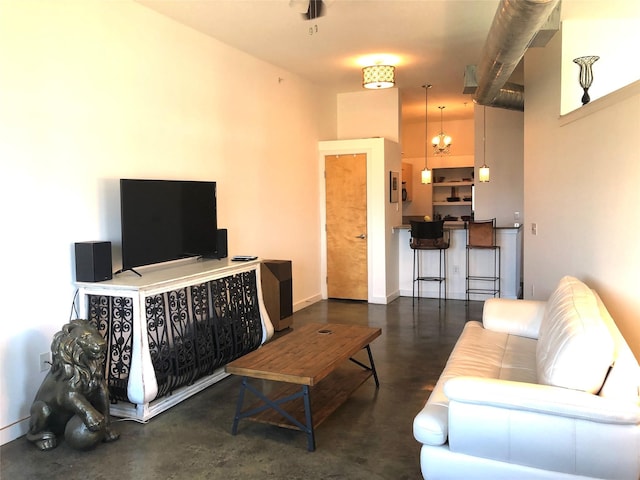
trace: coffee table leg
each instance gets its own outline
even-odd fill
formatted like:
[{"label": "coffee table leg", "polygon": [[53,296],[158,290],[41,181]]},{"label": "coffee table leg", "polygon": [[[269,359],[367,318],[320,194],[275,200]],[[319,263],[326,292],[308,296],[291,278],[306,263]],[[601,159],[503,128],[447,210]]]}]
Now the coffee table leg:
[{"label": "coffee table leg", "polygon": [[377,388],[379,388],[379,381],[372,354],[370,347],[370,345],[367,345],[366,347],[372,372],[375,381],[376,387]]},{"label": "coffee table leg", "polygon": [[311,406],[310,397],[310,391],[309,386],[303,384],[302,388],[303,392],[303,398],[305,411],[305,415],[307,430],[308,451],[315,451],[315,441],[314,428],[312,418]]},{"label": "coffee table leg", "polygon": [[375,381],[376,388],[379,388],[379,381],[372,354],[370,347],[370,345],[366,345],[366,349],[368,354],[369,360],[369,366],[352,357],[349,360],[366,370],[371,371]]},{"label": "coffee table leg", "polygon": [[247,377],[243,377],[241,386],[238,398],[236,412],[234,418],[232,429],[232,435],[237,435],[238,424],[241,417],[241,411],[243,406],[244,400],[244,395],[247,383]]},{"label": "coffee table leg", "polygon": [[[275,410],[292,423],[301,431],[307,434],[308,451],[315,451],[315,438],[311,407],[310,392],[310,388],[306,385],[302,385],[302,390],[292,395],[274,401],[265,396],[263,393],[249,385],[248,381],[248,377],[243,377],[237,403],[236,411],[232,427],[232,435],[236,435],[240,419],[248,417],[267,409],[271,409]],[[305,414],[305,424],[301,423],[280,407],[280,405],[301,397],[302,396]],[[244,397],[246,389],[262,400],[265,404],[256,408],[243,412]]]}]

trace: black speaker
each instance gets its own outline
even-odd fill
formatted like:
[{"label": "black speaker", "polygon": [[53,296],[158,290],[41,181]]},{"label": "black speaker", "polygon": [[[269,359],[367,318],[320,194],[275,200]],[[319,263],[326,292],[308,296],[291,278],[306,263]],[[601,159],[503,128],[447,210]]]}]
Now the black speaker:
[{"label": "black speaker", "polygon": [[76,281],[85,282],[97,282],[111,279],[113,274],[112,269],[112,265],[111,242],[105,241],[95,241],[93,242],[83,242],[75,243],[75,253]]},{"label": "black speaker", "polygon": [[279,331],[289,327],[292,323],[293,306],[292,299],[292,262],[289,260],[264,260],[261,264],[261,284],[264,304],[270,319],[276,331]]},{"label": "black speaker", "polygon": [[218,229],[217,232],[216,247],[217,245],[217,258],[226,258],[228,255],[228,246],[227,233],[227,229]]}]

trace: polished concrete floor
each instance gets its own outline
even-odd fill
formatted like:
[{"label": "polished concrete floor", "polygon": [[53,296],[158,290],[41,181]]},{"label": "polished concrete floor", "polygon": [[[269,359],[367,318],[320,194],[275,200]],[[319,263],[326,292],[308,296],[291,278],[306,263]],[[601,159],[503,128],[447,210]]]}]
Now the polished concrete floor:
[{"label": "polished concrete floor", "polygon": [[411,298],[402,297],[386,306],[346,301],[321,301],[295,313],[293,327],[310,321],[360,324],[381,327],[383,334],[370,345],[381,382],[378,391],[372,379],[359,388],[344,404],[316,429],[316,452],[308,452],[305,434],[291,430],[247,421],[240,422],[237,436],[230,433],[240,381],[237,377],[229,377],[156,417],[144,425],[131,421],[120,421],[114,424],[122,436],[117,442],[98,445],[94,450],[83,452],[74,450],[63,442],[53,451],[40,452],[23,437],[0,447],[1,480],[31,479],[153,480],[176,479],[338,479],[389,480],[420,479],[419,445],[412,436],[412,420],[427,399],[466,320],[480,319],[482,302],[471,302],[467,310],[463,301],[449,301],[439,310],[437,300],[421,299],[413,308]]}]

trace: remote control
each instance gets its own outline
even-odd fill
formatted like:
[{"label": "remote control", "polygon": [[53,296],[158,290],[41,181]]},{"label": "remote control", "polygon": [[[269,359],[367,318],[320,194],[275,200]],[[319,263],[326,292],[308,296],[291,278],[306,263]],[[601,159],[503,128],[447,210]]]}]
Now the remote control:
[{"label": "remote control", "polygon": [[257,258],[257,256],[252,256],[239,255],[232,257],[231,261],[247,261],[256,260]]}]

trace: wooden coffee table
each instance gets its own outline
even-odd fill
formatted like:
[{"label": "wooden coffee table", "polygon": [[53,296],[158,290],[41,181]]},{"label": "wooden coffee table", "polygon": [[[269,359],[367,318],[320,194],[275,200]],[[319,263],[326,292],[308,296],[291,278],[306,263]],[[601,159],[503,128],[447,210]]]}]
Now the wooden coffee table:
[{"label": "wooden coffee table", "polygon": [[[355,325],[310,323],[297,328],[293,331],[228,364],[225,369],[229,373],[243,377],[231,434],[236,435],[239,421],[244,418],[302,431],[307,434],[308,451],[315,451],[314,429],[344,402],[361,385],[373,375],[377,389],[379,383],[369,343],[381,335],[381,329]],[[281,382],[275,391],[267,395],[249,383],[250,378]],[[243,411],[244,395],[247,390],[261,400],[256,404]],[[367,350],[368,365],[352,357],[361,350]],[[287,409],[282,408],[287,403]]]}]

